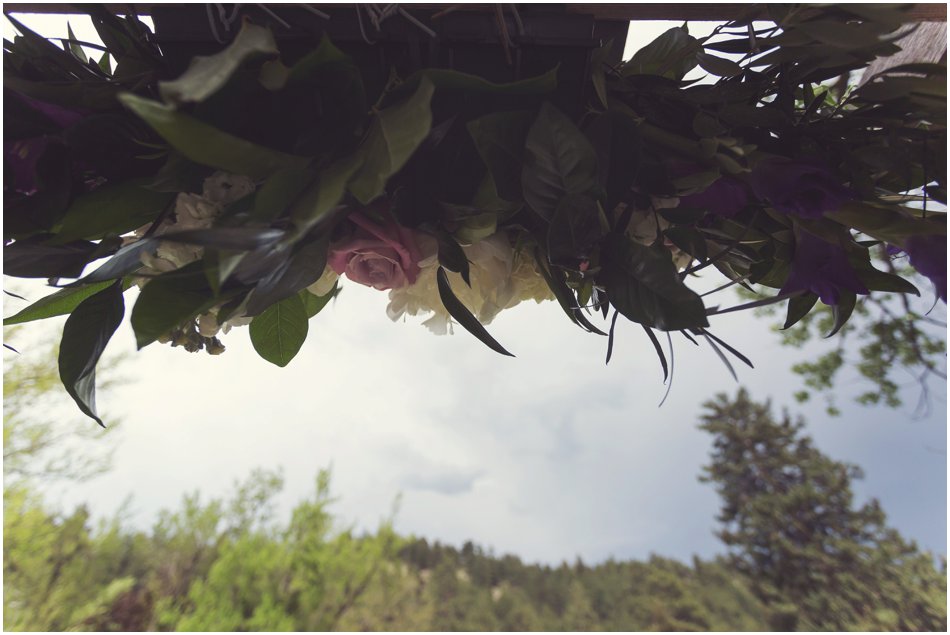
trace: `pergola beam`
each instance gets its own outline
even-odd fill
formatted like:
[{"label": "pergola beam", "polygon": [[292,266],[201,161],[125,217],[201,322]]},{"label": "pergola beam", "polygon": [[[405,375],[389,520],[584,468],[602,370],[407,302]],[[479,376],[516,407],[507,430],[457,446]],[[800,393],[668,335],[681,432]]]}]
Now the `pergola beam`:
[{"label": "pergola beam", "polygon": [[[672,3],[616,4],[585,3],[563,5],[568,13],[588,15],[600,20],[630,21],[648,20],[725,21],[747,12],[751,5],[740,3]],[[73,4],[57,3],[44,4],[36,3],[4,3],[4,12],[19,13],[38,13],[71,14],[82,13],[81,8]],[[921,3],[913,6],[909,14],[913,21],[926,22],[947,22],[947,5],[943,3]],[[494,10],[494,4],[413,4],[406,7],[427,10],[449,9],[463,11],[479,11]],[[148,3],[134,3],[120,4],[116,3],[103,5],[115,14],[124,14],[132,10],[141,15],[149,15],[154,4]],[[338,7],[348,5],[326,5]],[[320,3],[312,3],[319,7]],[[272,6],[282,6],[278,3]]]}]

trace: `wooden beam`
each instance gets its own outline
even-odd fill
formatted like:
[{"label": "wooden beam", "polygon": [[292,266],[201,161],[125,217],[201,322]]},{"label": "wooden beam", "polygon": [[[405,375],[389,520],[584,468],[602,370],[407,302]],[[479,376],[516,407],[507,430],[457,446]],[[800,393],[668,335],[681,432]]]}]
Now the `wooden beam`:
[{"label": "wooden beam", "polygon": [[[586,3],[562,5],[568,13],[591,15],[600,20],[624,21],[653,20],[725,21],[733,18],[749,9],[749,4],[735,3],[672,3],[616,4]],[[49,13],[70,14],[83,13],[77,5],[61,3],[4,3],[3,12],[20,13]],[[947,3],[920,3],[914,5],[909,14],[913,21],[926,22],[947,22]],[[494,4],[421,4],[405,5],[410,9],[439,11],[449,8],[465,11],[479,11],[494,10]],[[126,14],[131,8],[141,15],[150,15],[153,3],[131,3],[127,4],[109,4],[103,5],[115,14]],[[349,5],[328,5],[328,7],[337,7]]]},{"label": "wooden beam", "polygon": [[[565,5],[567,12],[592,15],[597,19],[612,20],[631,20],[726,21],[747,12],[750,8],[750,3],[676,3],[654,4],[609,4],[587,3]],[[947,22],[947,5],[943,3],[919,3],[912,6],[909,15],[913,22]]]}]

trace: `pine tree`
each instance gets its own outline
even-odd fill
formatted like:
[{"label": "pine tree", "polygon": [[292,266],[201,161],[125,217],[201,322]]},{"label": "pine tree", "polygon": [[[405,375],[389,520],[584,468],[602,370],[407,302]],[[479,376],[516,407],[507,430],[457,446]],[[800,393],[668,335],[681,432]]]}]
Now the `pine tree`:
[{"label": "pine tree", "polygon": [[[803,432],[804,421],[791,419],[786,412],[778,422],[771,415],[771,404],[753,403],[743,389],[732,402],[724,394],[707,403],[700,427],[714,435],[712,461],[701,480],[715,483],[722,500],[720,537],[730,549],[733,565],[750,578],[762,599],[773,609],[773,626],[845,629],[868,623],[890,623],[929,630],[944,630],[946,623],[945,592],[947,578],[936,571],[928,558],[886,525],[885,514],[876,500],[856,507],[850,481],[863,476],[856,466],[834,461],[820,452]],[[943,586],[943,610],[925,598],[938,597]]]}]

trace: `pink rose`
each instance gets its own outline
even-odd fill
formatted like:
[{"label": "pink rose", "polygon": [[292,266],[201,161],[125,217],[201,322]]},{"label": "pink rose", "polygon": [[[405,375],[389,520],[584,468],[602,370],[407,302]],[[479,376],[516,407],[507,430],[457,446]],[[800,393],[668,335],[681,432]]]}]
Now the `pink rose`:
[{"label": "pink rose", "polygon": [[418,263],[421,258],[420,250],[413,231],[398,225],[392,218],[388,218],[385,226],[380,226],[359,212],[349,214],[349,218],[358,228],[351,237],[330,247],[327,264],[338,274],[344,274],[351,280],[380,290],[397,289],[413,284],[420,273]]}]

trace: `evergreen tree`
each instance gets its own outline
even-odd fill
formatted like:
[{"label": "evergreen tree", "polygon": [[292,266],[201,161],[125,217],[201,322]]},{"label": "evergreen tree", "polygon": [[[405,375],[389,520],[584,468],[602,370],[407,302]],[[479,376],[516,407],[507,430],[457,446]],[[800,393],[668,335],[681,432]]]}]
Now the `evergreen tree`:
[{"label": "evergreen tree", "polygon": [[[821,453],[802,431],[804,423],[785,414],[776,422],[771,413],[771,405],[752,402],[744,389],[732,401],[722,394],[707,404],[701,427],[714,436],[712,459],[702,480],[715,483],[723,502],[719,519],[724,526],[719,535],[730,549],[734,567],[751,579],[761,597],[772,609],[775,628],[803,627],[841,630],[874,623],[898,625],[901,629],[945,630],[946,622],[946,576],[936,571],[928,557],[887,527],[884,513],[876,501],[856,507],[850,481],[862,476],[858,467],[833,460]],[[935,605],[926,598],[942,596],[942,605]]]}]

